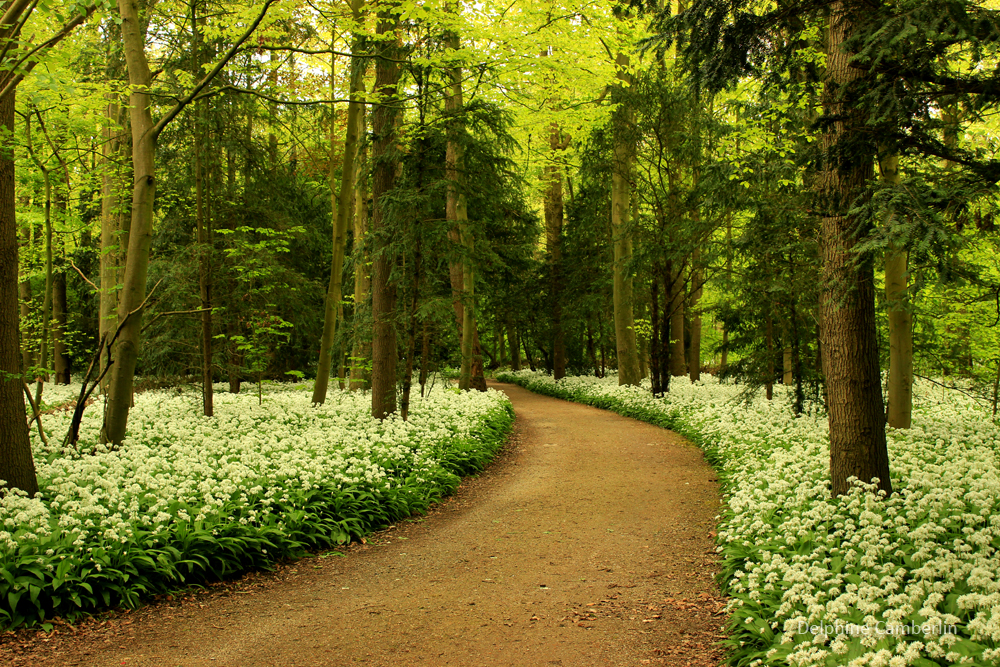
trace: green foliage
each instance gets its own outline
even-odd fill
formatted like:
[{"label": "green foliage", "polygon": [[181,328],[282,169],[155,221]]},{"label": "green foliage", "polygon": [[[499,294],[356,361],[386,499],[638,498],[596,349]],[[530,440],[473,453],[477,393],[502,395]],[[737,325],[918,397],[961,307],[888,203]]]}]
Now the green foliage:
[{"label": "green foliage", "polygon": [[[216,522],[197,518],[199,507],[178,502],[168,513],[179,517],[150,531],[135,525],[134,539],[124,542],[107,537],[81,548],[61,530],[54,516],[51,535],[25,540],[20,548],[0,556],[0,627],[9,628],[39,624],[58,616],[70,621],[102,607],[136,607],[146,598],[184,586],[223,579],[248,570],[266,569],[278,560],[301,557],[307,550],[323,549],[356,540],[391,523],[426,511],[430,505],[453,493],[463,477],[480,471],[505,444],[515,417],[509,403],[486,413],[466,435],[441,438],[433,448],[437,466],[410,470],[389,470],[392,486],[364,482],[342,485],[331,483],[305,489],[294,479],[258,479],[257,486],[273,491],[266,497],[261,493],[247,501],[235,495],[216,516],[230,519]],[[12,533],[15,541],[27,531]],[[426,443],[413,443],[411,447],[426,447]],[[271,511],[259,513],[266,505]]]}]

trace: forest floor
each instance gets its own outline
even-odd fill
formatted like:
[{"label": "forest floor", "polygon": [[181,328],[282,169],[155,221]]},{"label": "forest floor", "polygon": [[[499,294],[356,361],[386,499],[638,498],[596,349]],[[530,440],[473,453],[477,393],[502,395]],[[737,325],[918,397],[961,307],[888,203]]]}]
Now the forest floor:
[{"label": "forest floor", "polygon": [[0,634],[0,664],[31,667],[82,666],[214,667],[390,665],[521,666],[662,665],[715,667],[723,656],[714,643],[721,639],[725,604],[714,582],[717,560],[712,537],[719,504],[716,477],[698,449],[674,433],[601,410],[534,394],[515,386],[495,384],[511,397],[517,416],[515,435],[497,460],[481,475],[465,480],[456,495],[437,505],[430,513],[369,536],[365,542],[281,565],[274,571],[158,599],[138,610],[109,612],[72,626],[58,623],[52,633],[28,631]]}]

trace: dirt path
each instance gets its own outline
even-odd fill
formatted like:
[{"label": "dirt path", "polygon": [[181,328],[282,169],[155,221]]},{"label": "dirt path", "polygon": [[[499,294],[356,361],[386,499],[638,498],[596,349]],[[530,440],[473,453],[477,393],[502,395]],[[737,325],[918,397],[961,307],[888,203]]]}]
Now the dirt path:
[{"label": "dirt path", "polygon": [[240,583],[96,620],[79,628],[60,627],[46,639],[7,635],[0,645],[1,664],[184,667],[328,666],[355,665],[571,666],[656,664],[709,666],[718,664],[719,655],[712,647],[724,618],[714,583],[715,555],[711,534],[718,505],[715,477],[698,450],[673,433],[603,411],[534,394],[510,385],[496,385],[510,395],[518,416],[515,438],[500,459],[481,476],[465,482],[457,495],[423,519],[401,523],[338,556],[304,558],[274,574],[250,576]]}]

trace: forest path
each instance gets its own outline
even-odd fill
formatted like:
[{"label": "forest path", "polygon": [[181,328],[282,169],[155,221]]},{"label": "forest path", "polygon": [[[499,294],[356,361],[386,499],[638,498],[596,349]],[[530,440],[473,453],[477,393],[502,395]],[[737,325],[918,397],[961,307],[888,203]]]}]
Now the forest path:
[{"label": "forest path", "polygon": [[514,438],[497,461],[479,477],[465,481],[459,491],[424,518],[408,521],[369,537],[368,544],[341,549],[348,557],[307,557],[270,574],[249,576],[241,583],[152,604],[136,612],[115,614],[72,631],[62,625],[51,639],[31,641],[11,664],[48,665],[195,667],[445,665],[467,666],[718,665],[720,653],[712,647],[724,618],[713,577],[717,567],[711,535],[719,505],[715,476],[698,449],[676,434],[604,411],[531,393],[514,385],[496,385],[512,399],[518,417]]}]

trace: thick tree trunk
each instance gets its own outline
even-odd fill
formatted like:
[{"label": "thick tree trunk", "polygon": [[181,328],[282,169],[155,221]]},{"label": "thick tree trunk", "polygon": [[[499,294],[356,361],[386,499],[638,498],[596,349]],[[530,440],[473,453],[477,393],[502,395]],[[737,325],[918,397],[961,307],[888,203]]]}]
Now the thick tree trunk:
[{"label": "thick tree trunk", "polygon": [[[401,69],[395,61],[398,51],[396,39],[384,38],[379,49],[382,58],[377,59],[375,89],[380,103],[375,106],[372,118],[374,149],[372,232],[373,240],[372,316],[373,320],[372,369],[372,413],[375,418],[382,419],[396,411],[396,385],[397,343],[395,326],[396,286],[390,275],[395,261],[391,249],[392,233],[387,215],[388,211],[387,195],[394,189],[397,169],[396,147],[397,87]],[[388,5],[378,13],[377,34],[383,36],[395,34],[399,24],[399,15]]]},{"label": "thick tree trunk", "polygon": [[[873,175],[873,150],[865,154],[861,150],[865,128],[862,120],[844,101],[844,89],[866,74],[849,65],[851,55],[844,44],[851,34],[843,2],[835,2],[831,7],[824,102],[825,115],[835,120],[823,136],[821,144],[826,161],[825,170],[818,179],[822,200],[818,210],[827,211],[822,220],[823,291],[820,299],[823,315],[822,360],[828,395],[832,493],[836,496],[848,492],[850,477],[866,483],[878,478],[878,488],[888,494],[892,493],[886,444],[885,423],[877,345],[873,269],[870,261],[859,262],[854,246],[866,235],[859,232],[860,221],[848,213],[856,198],[863,193]],[[847,141],[852,150],[842,150]]]},{"label": "thick tree trunk", "polygon": [[[630,271],[633,244],[630,226],[631,192],[631,174],[635,148],[632,124],[632,114],[627,101],[623,101],[613,120],[613,156],[611,194],[611,230],[614,256],[613,273],[613,299],[619,385],[638,385],[641,379],[637,341],[634,327],[633,300],[633,281]],[[630,83],[629,60],[625,54],[619,54],[616,59],[619,81],[618,94],[624,97],[626,86]]]},{"label": "thick tree trunk", "polygon": [[789,386],[793,385],[794,379],[792,357],[793,357],[792,348],[790,345],[786,345],[783,349],[783,364],[782,385]]},{"label": "thick tree trunk", "polygon": [[[365,58],[351,56],[350,92],[339,196],[334,199],[336,213],[334,225],[333,252],[330,278],[325,303],[325,315],[317,373],[312,400],[314,404],[321,404],[325,402],[331,366],[333,345],[337,324],[337,315],[340,311],[339,305],[342,299],[343,262],[346,246],[348,227],[354,202],[354,185],[363,103],[361,96],[364,90]],[[333,123],[333,115],[331,112],[331,154],[329,180],[332,194],[335,185],[333,151],[336,141]],[[361,51],[361,40],[356,38],[352,49],[356,52]],[[331,67],[331,97],[334,91],[334,75]]]},{"label": "thick tree trunk", "polygon": [[[908,254],[907,250],[891,244],[885,255],[885,291],[887,310],[889,346],[890,350],[887,395],[887,422],[890,427],[907,429],[911,427],[913,367],[912,315],[909,309],[907,294]],[[880,159],[881,177],[888,183],[898,187],[901,183],[897,154]]]},{"label": "thick tree trunk", "polygon": [[56,384],[66,385],[70,384],[71,378],[70,360],[65,339],[67,320],[67,297],[66,276],[62,270],[53,275],[53,302],[52,307],[54,380]]},{"label": "thick tree trunk", "polygon": [[142,310],[146,296],[146,281],[152,236],[153,208],[155,193],[155,142],[148,90],[151,80],[140,24],[136,0],[119,0],[122,34],[130,85],[130,114],[132,138],[133,189],[128,251],[125,272],[118,310],[119,336],[113,351],[113,361],[101,437],[102,442],[119,445],[125,437],[129,409],[132,401],[133,379],[139,351]]},{"label": "thick tree trunk", "polygon": [[[39,490],[31,450],[23,395],[24,377],[21,372],[21,361],[19,353],[19,310],[17,294],[13,286],[18,283],[18,246],[15,204],[13,145],[5,141],[0,147],[0,284],[5,286],[0,291],[0,480],[5,480],[7,488],[21,489],[31,496]],[[13,92],[0,100],[0,125],[8,137],[13,136],[15,99]],[[0,486],[0,496],[5,492]]]}]

